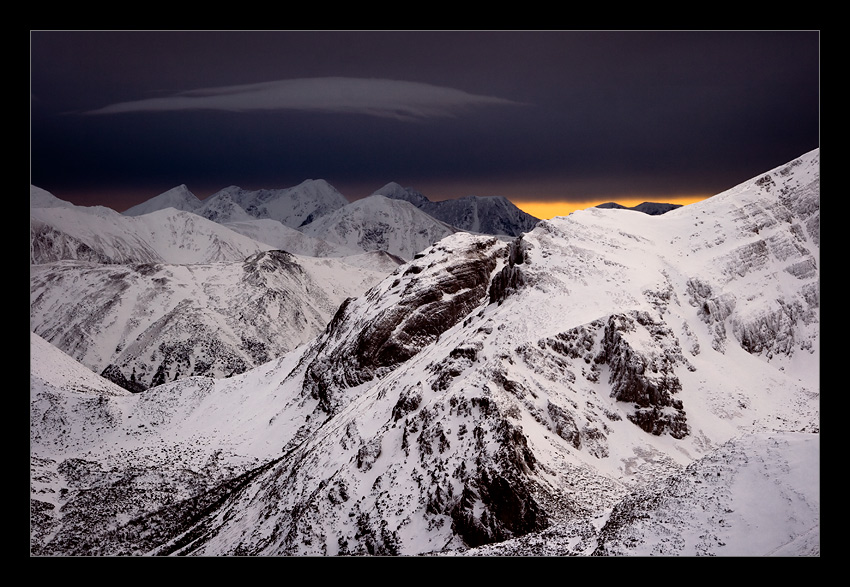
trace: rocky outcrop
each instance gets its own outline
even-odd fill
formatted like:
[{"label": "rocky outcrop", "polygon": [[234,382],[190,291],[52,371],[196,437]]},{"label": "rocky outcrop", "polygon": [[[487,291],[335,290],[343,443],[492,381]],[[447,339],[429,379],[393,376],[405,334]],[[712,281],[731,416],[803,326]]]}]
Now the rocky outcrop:
[{"label": "rocky outcrop", "polygon": [[521,236],[509,244],[507,255],[507,263],[503,269],[495,275],[490,285],[489,292],[490,303],[501,303],[507,296],[511,292],[521,287],[524,283],[524,276],[519,266],[523,264],[525,259],[524,246]]},{"label": "rocky outcrop", "polygon": [[[474,476],[466,483],[460,497],[450,509],[453,531],[470,547],[506,540],[544,529],[548,524],[548,516],[533,496],[534,487],[528,482],[527,476],[518,474],[515,470],[499,470],[481,466]],[[506,430],[505,446],[524,446],[524,437],[515,430],[513,434]],[[533,454],[526,448],[519,452],[533,465]],[[527,467],[529,463],[524,461],[520,467]]]},{"label": "rocky outcrop", "polygon": [[[318,344],[305,373],[304,388],[309,395],[319,398],[323,409],[329,413],[334,413],[338,402],[337,395],[345,388],[358,385],[388,372],[417,354],[421,349],[437,340],[441,334],[463,319],[486,298],[499,253],[503,247],[496,239],[466,239],[461,245],[443,244],[432,254],[443,258],[432,263],[427,255],[404,267],[403,273],[392,282],[389,289],[393,290],[390,303],[368,310],[381,292],[373,290],[362,299],[349,301],[341,307]],[[361,315],[365,308],[369,317]]]},{"label": "rocky outcrop", "polygon": [[[647,312],[636,311],[629,314],[613,315],[607,319],[602,340],[602,348],[595,361],[609,365],[611,393],[618,401],[634,403],[634,412],[627,417],[644,430],[656,435],[668,433],[679,440],[689,433],[682,401],[674,397],[681,389],[681,384],[673,368],[685,362],[676,338],[663,322],[654,320]],[[638,346],[630,335],[639,330],[643,332],[635,339],[643,341],[649,334],[649,343]]]},{"label": "rocky outcrop", "polygon": [[725,321],[732,313],[735,307],[736,299],[733,294],[725,294],[715,295],[710,284],[699,279],[693,278],[687,281],[687,293],[690,304],[697,308],[697,314],[708,327],[712,337],[712,348],[720,353],[725,352],[727,335]]},{"label": "rocky outcrop", "polygon": [[[404,418],[403,450],[427,475],[429,483],[424,487],[426,512],[436,521],[446,517],[451,519],[451,531],[468,546],[476,546],[516,537],[545,528],[549,522],[549,516],[538,500],[540,489],[535,479],[539,472],[539,464],[521,427],[487,394],[450,394],[447,404],[426,406],[412,412]],[[465,423],[456,431],[447,428],[452,417],[461,417]]]},{"label": "rocky outcrop", "polygon": [[[682,353],[678,340],[664,321],[648,312],[635,310],[631,312],[614,314],[539,341],[537,347],[524,347],[518,350],[523,359],[537,371],[570,386],[576,382],[575,365],[584,365],[582,373],[586,382],[598,382],[602,366],[608,366],[610,396],[633,407],[627,414],[628,419],[646,432],[656,435],[668,434],[679,440],[689,434],[683,402],[677,396],[682,387],[676,372],[677,367],[692,368]],[[591,452],[600,457],[608,453],[603,444],[599,446],[600,434],[596,427],[580,428],[577,422],[578,411],[566,409],[549,401],[547,419],[552,430],[577,448],[595,446]],[[609,419],[619,418],[612,414]]]}]

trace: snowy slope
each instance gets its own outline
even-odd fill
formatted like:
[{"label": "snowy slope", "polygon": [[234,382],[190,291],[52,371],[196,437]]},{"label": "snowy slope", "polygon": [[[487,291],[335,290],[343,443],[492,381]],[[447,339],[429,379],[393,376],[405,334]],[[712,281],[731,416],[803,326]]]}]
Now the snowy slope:
[{"label": "snowy slope", "polygon": [[690,556],[731,554],[736,556],[791,555],[819,555],[820,511],[820,471],[818,435],[790,432],[755,434],[730,440],[707,456],[687,467],[683,472],[628,497],[613,510],[602,529],[595,553],[605,555],[681,555]]},{"label": "snowy slope", "polygon": [[[62,424],[31,416],[34,461],[45,456],[39,471],[70,489],[42,509],[31,539],[36,553],[92,554],[301,555],[459,553],[496,542],[523,555],[561,543],[565,554],[819,554],[819,481],[816,477],[819,438],[819,151],[815,151],[703,202],[653,216],[622,210],[591,209],[548,221],[513,242],[458,232],[423,250],[364,295],[343,303],[321,336],[274,361],[227,379],[189,378],[106,404],[123,414],[83,447],[67,436],[58,447],[45,431]],[[767,521],[778,534],[755,541],[755,525]],[[70,406],[71,394],[53,394],[55,406]],[[197,492],[185,497],[189,470]],[[754,506],[752,496],[761,487],[765,498]],[[228,484],[212,485],[231,471]]]},{"label": "snowy slope", "polygon": [[258,253],[240,262],[201,264],[156,264],[116,265],[66,261],[30,267],[30,324],[33,331],[96,372],[137,391],[161,383],[193,375],[224,377],[243,371],[277,357],[319,335],[344,299],[361,294],[395,268],[398,263],[373,254],[366,260],[357,257],[328,259],[298,258],[278,250]]},{"label": "snowy slope", "polygon": [[31,334],[30,413],[30,499],[31,555],[43,554],[39,545],[47,541],[60,552],[68,553],[80,548],[91,551],[94,544],[135,520],[210,491],[245,471],[258,466],[258,462],[224,452],[221,447],[202,446],[190,431],[176,439],[161,437],[155,431],[155,421],[137,416],[145,409],[144,394],[131,394],[78,364],[35,334]]},{"label": "snowy slope", "polygon": [[126,216],[105,207],[70,207],[30,208],[31,263],[36,264],[68,259],[105,263],[204,263],[241,260],[254,253],[273,248],[192,213],[169,208],[138,216]]},{"label": "snowy slope", "polygon": [[35,333],[30,333],[30,376],[32,380],[41,382],[46,386],[57,388],[67,387],[70,391],[83,393],[92,392],[109,396],[129,396],[130,392],[95,374],[75,360],[51,345]]},{"label": "snowy slope", "polygon": [[391,198],[407,201],[437,219],[459,229],[477,233],[512,236],[518,236],[532,229],[537,223],[538,219],[522,211],[506,198],[499,196],[484,197],[471,195],[459,198],[440,201],[432,201],[419,192],[410,188],[404,188],[397,183],[391,182],[374,193]]},{"label": "snowy slope", "polygon": [[555,525],[542,532],[507,541],[449,554],[468,556],[751,556],[820,556],[820,464],[819,435],[795,432],[770,432],[733,438],[679,472],[650,484],[627,496],[610,511],[596,517]]},{"label": "snowy slope", "polygon": [[289,227],[276,220],[268,219],[250,219],[223,223],[227,228],[260,242],[268,244],[279,250],[284,250],[296,255],[316,257],[337,257],[360,254],[362,250],[349,247],[329,242],[321,238],[308,235],[294,228]]},{"label": "snowy slope", "polygon": [[412,259],[417,253],[458,230],[433,218],[406,201],[396,200],[379,195],[373,195],[356,201],[315,220],[301,229],[307,235],[325,240],[348,248],[366,251],[382,250],[407,260]]},{"label": "snowy slope", "polygon": [[30,208],[44,208],[61,207],[70,208],[74,206],[71,202],[64,201],[58,198],[49,192],[36,186],[30,185]]}]

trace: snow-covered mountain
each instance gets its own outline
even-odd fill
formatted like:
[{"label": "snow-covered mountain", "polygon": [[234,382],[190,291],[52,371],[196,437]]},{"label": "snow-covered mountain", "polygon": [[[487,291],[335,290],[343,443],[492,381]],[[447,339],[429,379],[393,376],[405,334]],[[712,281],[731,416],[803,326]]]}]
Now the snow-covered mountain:
[{"label": "snow-covered mountain", "polygon": [[[146,214],[171,208],[189,211],[262,242],[299,255],[322,256],[339,256],[379,250],[407,259],[451,232],[461,230],[506,236],[517,236],[533,227],[538,220],[520,210],[505,198],[495,196],[485,198],[473,196],[444,202],[432,202],[416,191],[391,183],[378,190],[372,197],[351,203],[338,191],[324,180],[307,180],[294,187],[282,189],[245,190],[231,185],[200,202],[185,186],[179,186],[126,211],[127,216]],[[410,203],[423,213],[417,213],[392,202],[382,202],[383,198]]]},{"label": "snow-covered mountain", "polygon": [[204,200],[195,213],[220,223],[243,221],[250,218],[270,219],[276,220],[291,228],[297,228],[347,205],[348,201],[342,194],[324,180],[307,180],[296,186],[282,189],[245,190],[236,186],[231,186],[219,191]]},{"label": "snow-covered mountain", "polygon": [[207,198],[195,212],[201,216],[215,222],[223,224],[248,220],[255,218],[246,211],[234,198],[234,196],[239,196],[241,189],[234,186],[218,192]]},{"label": "snow-covered mountain", "polygon": [[459,229],[477,233],[511,236],[518,236],[532,229],[539,220],[516,207],[512,202],[501,196],[490,196],[484,197],[471,195],[459,198],[440,201],[432,201],[419,192],[410,188],[405,188],[396,183],[392,182],[379,189],[374,193],[390,198],[407,201],[433,217]]},{"label": "snow-covered mountain", "polygon": [[169,264],[149,263],[122,265],[67,261],[32,266],[30,274],[30,318],[31,330],[96,372],[132,391],[190,376],[227,377],[267,362],[319,335],[344,299],[361,294],[397,267],[398,262],[379,253],[363,254],[352,259],[297,257],[276,249],[257,253],[240,262],[197,264]]},{"label": "snow-covered mountain", "polygon": [[[381,252],[361,253],[338,250],[332,259],[295,256],[196,215],[168,208],[129,218],[106,208],[66,206],[39,193],[38,199],[53,206],[31,210],[32,238],[30,281],[30,329],[94,371],[134,391],[187,376],[200,375],[223,377],[247,370],[297,347],[319,335],[344,299],[361,294],[396,268],[403,261]],[[280,229],[296,232],[273,220],[251,222],[270,222]],[[302,244],[311,239],[301,234]]]},{"label": "snow-covered mountain", "polygon": [[613,202],[609,202],[601,204],[596,207],[603,208],[607,208],[633,210],[645,213],[651,215],[660,215],[682,206],[679,204],[662,203],[650,202],[644,202],[633,207],[629,207]]},{"label": "snow-covered mountain", "polygon": [[167,208],[139,216],[126,216],[104,206],[89,207],[73,206],[30,207],[31,264],[40,264],[63,260],[75,260],[99,263],[178,263],[183,264],[240,261],[253,254],[275,248],[237,233],[220,224],[208,220],[193,213]]},{"label": "snow-covered mountain", "polygon": [[300,229],[304,234],[325,240],[350,249],[366,251],[384,251],[407,260],[411,259],[418,253],[448,235],[455,233],[457,229],[436,219],[405,201],[393,199],[380,195],[373,195],[353,202],[331,213],[320,217]]},{"label": "snow-covered mountain", "polygon": [[170,208],[190,212],[194,212],[202,206],[202,202],[191,192],[185,184],[182,184],[124,211],[123,214],[127,216],[139,216],[160,210]]},{"label": "snow-covered mountain", "polygon": [[[116,395],[108,384],[73,385],[76,379],[44,378],[42,369],[31,373],[31,551],[35,554],[119,555],[554,554],[726,555],[819,554],[819,150],[814,151],[712,198],[656,216],[593,208],[547,221],[513,241],[458,231],[425,249],[363,295],[344,302],[319,337],[278,358],[228,379],[188,378],[132,395]],[[61,359],[34,339],[32,360],[44,366]]]}]

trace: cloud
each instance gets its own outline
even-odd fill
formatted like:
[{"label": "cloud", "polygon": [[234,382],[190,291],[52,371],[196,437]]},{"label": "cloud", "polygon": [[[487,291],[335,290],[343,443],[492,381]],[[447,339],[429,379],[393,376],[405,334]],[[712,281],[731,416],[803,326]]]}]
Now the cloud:
[{"label": "cloud", "polygon": [[468,108],[491,105],[517,105],[518,103],[501,98],[471,94],[464,91],[422,83],[380,79],[329,77],[285,80],[251,84],[200,89],[162,97],[113,104],[87,113],[97,115],[137,112],[154,112],[203,109],[228,111],[295,110],[360,114],[409,121],[435,117],[455,116],[458,111]]}]

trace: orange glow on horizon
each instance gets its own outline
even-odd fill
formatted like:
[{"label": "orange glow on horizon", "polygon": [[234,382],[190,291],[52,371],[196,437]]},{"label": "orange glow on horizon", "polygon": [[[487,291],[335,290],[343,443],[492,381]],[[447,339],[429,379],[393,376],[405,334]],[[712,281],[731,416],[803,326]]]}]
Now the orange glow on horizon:
[{"label": "orange glow on horizon", "polygon": [[550,219],[557,216],[566,216],[577,210],[581,210],[609,202],[615,202],[623,206],[633,207],[648,201],[685,205],[704,200],[711,196],[680,196],[678,197],[660,197],[656,199],[638,198],[633,197],[609,199],[599,199],[580,201],[512,201],[516,206],[527,213],[539,219]]}]

